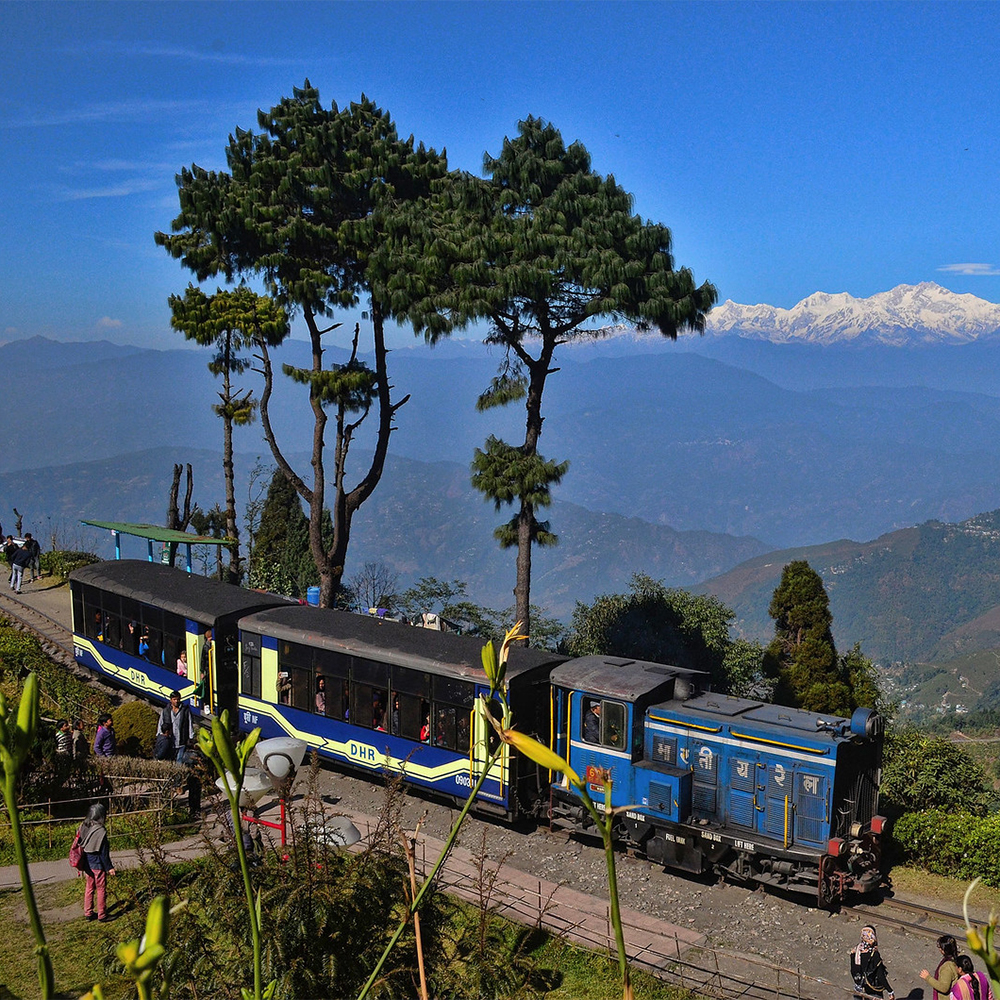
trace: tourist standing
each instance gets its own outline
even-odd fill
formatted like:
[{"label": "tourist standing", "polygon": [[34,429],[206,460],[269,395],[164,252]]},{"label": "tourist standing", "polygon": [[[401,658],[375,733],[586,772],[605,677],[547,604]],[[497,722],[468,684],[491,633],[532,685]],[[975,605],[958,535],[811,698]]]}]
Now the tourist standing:
[{"label": "tourist standing", "polygon": [[96,757],[111,757],[115,755],[116,747],[116,738],[114,733],[112,716],[104,712],[98,719],[98,728],[95,736],[93,749]]},{"label": "tourist standing", "polygon": [[192,729],[190,711],[187,705],[182,704],[180,692],[175,690],[170,693],[170,702],[162,711],[159,722],[161,731],[164,726],[169,726],[173,735],[176,761],[183,763],[192,734]]},{"label": "tourist standing", "polygon": [[106,809],[104,803],[95,803],[90,807],[87,817],[77,831],[85,863],[82,870],[86,878],[84,902],[84,919],[104,922],[107,918],[106,907],[106,879],[108,874],[115,875],[115,869],[111,860],[107,832],[105,827]]},{"label": "tourist standing", "polygon": [[876,930],[868,925],[862,928],[859,945],[850,952],[850,967],[856,996],[878,997],[887,1000],[894,1000],[894,993],[888,981],[886,968],[878,950]]},{"label": "tourist standing", "polygon": [[952,935],[942,935],[936,941],[942,956],[936,967],[935,971],[932,976],[927,969],[921,970],[920,975],[933,990],[933,1000],[945,1000],[950,994],[953,985],[959,979],[960,975],[957,964],[958,957],[957,942]]}]

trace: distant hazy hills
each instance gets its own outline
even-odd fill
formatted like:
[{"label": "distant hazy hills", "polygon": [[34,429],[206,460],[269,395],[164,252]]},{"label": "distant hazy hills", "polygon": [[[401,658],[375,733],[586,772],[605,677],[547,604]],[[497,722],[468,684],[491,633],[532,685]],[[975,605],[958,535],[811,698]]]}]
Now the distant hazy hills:
[{"label": "distant hazy hills", "polygon": [[889,291],[866,298],[855,298],[846,293],[832,294],[816,292],[787,310],[763,304],[741,305],[728,300],[712,311],[707,324],[709,330],[716,333],[736,333],[745,337],[756,337],[777,343],[800,342],[823,344],[850,342],[869,344],[964,343],[983,337],[995,337],[1000,329],[1000,306],[967,294],[955,294],[931,281],[915,285],[901,285]]},{"label": "distant hazy hills", "polygon": [[[353,523],[349,577],[368,561],[383,561],[398,573],[401,589],[426,576],[466,581],[472,599],[496,608],[511,605],[514,576],[512,554],[500,550],[491,536],[499,518],[471,487],[467,467],[449,463],[420,463],[390,455],[380,486]],[[597,593],[624,590],[633,572],[645,572],[672,585],[686,587],[766,550],[759,541],[701,532],[681,532],[633,518],[591,511],[557,500],[550,512],[562,540],[557,547],[535,552],[533,598],[555,616],[568,618],[577,600],[591,600]],[[196,500],[207,506],[223,496],[221,454],[200,449],[160,448],[113,458],[0,475],[0,496],[5,500],[4,527],[9,527],[11,502],[26,515],[26,529],[33,529],[47,548],[52,531],[57,531],[62,543],[112,554],[109,534],[79,524],[80,519],[163,523],[173,462],[190,462],[193,466]],[[237,462],[238,502],[244,505],[252,460],[242,455]],[[126,539],[123,543],[126,556],[145,558],[144,542]],[[308,468],[308,455],[293,455],[297,467]]]},{"label": "distant hazy hills", "polygon": [[[866,344],[860,333],[849,344],[777,343],[727,333],[671,343],[625,331],[610,339],[560,351],[546,393],[542,453],[571,464],[549,516],[562,544],[535,557],[535,598],[556,614],[567,615],[576,601],[622,588],[636,569],[685,587],[734,571],[711,584],[739,611],[748,632],[771,632],[766,606],[784,561],[804,551],[828,580],[840,646],[860,639],[878,659],[950,656],[992,642],[988,612],[1000,602],[990,575],[999,554],[980,526],[951,530],[924,522],[961,522],[1000,507],[1000,341],[973,324],[975,310],[967,310],[965,335],[907,347]],[[80,518],[163,521],[172,462],[191,461],[196,465],[195,499],[205,508],[221,500],[221,425],[210,409],[219,386],[206,369],[207,350],[148,351],[110,344],[62,344],[37,338],[0,346],[6,389],[0,396],[0,520],[8,527],[13,505],[26,513],[26,526],[47,537],[49,524],[73,531]],[[371,558],[395,567],[404,586],[425,574],[467,580],[474,600],[507,605],[513,585],[513,559],[498,549],[490,533],[501,517],[468,486],[468,461],[490,432],[519,441],[524,419],[520,408],[476,414],[473,404],[500,360],[476,342],[453,342],[391,353],[390,368],[395,394],[411,398],[398,414],[385,478],[357,519],[348,575]],[[302,390],[280,379],[271,413],[279,436],[304,469],[312,418]],[[239,498],[245,502],[247,473],[258,455],[271,462],[255,426],[237,432]],[[898,290],[897,315],[920,299],[925,317],[956,297],[935,286],[917,286],[912,295]],[[279,352],[278,362],[307,364],[306,345],[293,341]]]}]

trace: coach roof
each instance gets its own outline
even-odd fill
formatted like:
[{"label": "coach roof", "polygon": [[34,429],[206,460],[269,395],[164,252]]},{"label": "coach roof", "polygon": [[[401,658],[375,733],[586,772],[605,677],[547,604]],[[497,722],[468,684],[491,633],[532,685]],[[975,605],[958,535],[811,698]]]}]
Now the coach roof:
[{"label": "coach roof", "polygon": [[[278,639],[434,672],[441,672],[484,680],[481,655],[484,641],[481,637],[462,636],[363,615],[306,606],[289,606],[260,611],[241,622],[242,629]],[[514,676],[536,668],[559,664],[566,658],[550,651],[528,648],[512,648],[508,663],[508,676]]]},{"label": "coach roof", "polygon": [[194,621],[210,624],[218,619],[240,617],[263,608],[289,604],[287,599],[274,595],[248,590],[213,579],[192,574],[165,565],[139,560],[111,560],[86,566],[70,572],[70,581],[158,607]]}]

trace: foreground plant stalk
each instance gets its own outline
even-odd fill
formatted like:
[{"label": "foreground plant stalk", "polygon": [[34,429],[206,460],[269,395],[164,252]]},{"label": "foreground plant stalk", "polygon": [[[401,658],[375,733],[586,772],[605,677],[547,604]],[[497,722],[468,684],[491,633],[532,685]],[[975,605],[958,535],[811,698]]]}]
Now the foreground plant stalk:
[{"label": "foreground plant stalk", "polygon": [[17,777],[33,745],[40,717],[38,677],[32,672],[25,681],[16,718],[12,707],[8,712],[5,696],[0,692],[0,760],[3,772],[2,792],[10,821],[13,844],[33,935],[38,966],[38,975],[42,1000],[52,1000],[55,995],[54,972],[31,881],[17,801]]}]

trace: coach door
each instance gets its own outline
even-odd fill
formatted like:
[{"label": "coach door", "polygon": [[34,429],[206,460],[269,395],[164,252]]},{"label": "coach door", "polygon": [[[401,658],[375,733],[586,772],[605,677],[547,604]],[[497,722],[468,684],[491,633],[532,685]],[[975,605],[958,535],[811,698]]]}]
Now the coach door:
[{"label": "coach door", "polygon": [[218,715],[227,710],[232,721],[236,719],[238,693],[239,661],[238,636],[236,625],[232,623],[224,626],[219,626],[214,630],[213,645],[209,654],[209,668],[211,680],[211,705],[213,714]]},{"label": "coach door", "polygon": [[[498,794],[507,802],[509,775],[509,752],[506,745],[501,745],[499,738],[482,707],[489,694],[489,687],[477,686],[475,697],[471,710],[472,734],[472,744],[470,750],[470,781],[474,785],[487,765],[491,754],[500,746],[502,752],[490,775],[499,782]],[[490,704],[490,711],[498,721],[502,722],[502,709],[499,702],[495,698]]]}]

